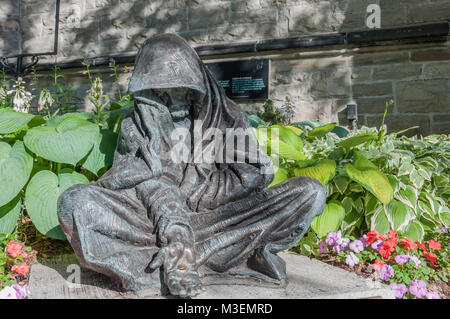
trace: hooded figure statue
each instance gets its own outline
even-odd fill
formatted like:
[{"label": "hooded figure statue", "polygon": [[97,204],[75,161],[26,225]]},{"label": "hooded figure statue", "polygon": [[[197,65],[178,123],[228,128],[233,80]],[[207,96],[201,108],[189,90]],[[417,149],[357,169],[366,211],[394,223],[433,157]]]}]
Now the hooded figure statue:
[{"label": "hooded figure statue", "polygon": [[[313,219],[322,212],[326,198],[324,188],[317,180],[306,177],[297,177],[267,188],[273,178],[272,160],[260,149],[247,118],[225,94],[223,89],[202,62],[195,51],[180,36],[165,34],[148,39],[138,52],[129,90],[135,101],[134,112],[123,120],[112,168],[97,181],[87,185],[74,185],[63,193],[58,200],[58,216],[62,227],[82,266],[110,277],[125,290],[137,290],[166,286],[172,295],[195,296],[204,289],[202,282],[210,274],[219,277],[233,269],[245,267],[261,280],[281,282],[286,278],[285,262],[275,253],[294,246],[304,235]],[[247,132],[245,147],[234,147],[236,135],[230,132]],[[194,138],[200,133],[213,130],[214,138]],[[193,155],[176,157],[178,147]],[[180,132],[186,132],[179,139],[173,139]],[[221,141],[222,148],[217,149],[217,140]],[[226,160],[221,156],[226,148]]]}]

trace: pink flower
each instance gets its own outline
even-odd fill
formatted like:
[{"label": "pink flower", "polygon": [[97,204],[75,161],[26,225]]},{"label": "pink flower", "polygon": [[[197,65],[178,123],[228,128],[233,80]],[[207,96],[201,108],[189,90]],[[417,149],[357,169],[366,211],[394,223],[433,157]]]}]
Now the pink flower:
[{"label": "pink flower", "polygon": [[22,246],[21,244],[11,240],[7,245],[7,254],[13,258],[15,258],[22,253]]},{"label": "pink flower", "polygon": [[29,271],[30,270],[28,265],[25,263],[20,263],[22,264],[15,265],[11,267],[11,271],[15,272],[21,275],[26,275]]},{"label": "pink flower", "polygon": [[399,299],[403,298],[403,297],[407,292],[407,287],[403,284],[392,283],[389,285],[395,292],[396,298]]},{"label": "pink flower", "polygon": [[28,289],[28,285],[26,284],[23,286],[21,286],[17,284],[13,284],[12,287],[13,288],[16,290],[16,295],[17,299],[23,299],[30,296],[30,293]]},{"label": "pink flower", "polygon": [[418,298],[423,298],[428,292],[427,287],[426,289],[426,284],[424,281],[420,280],[415,280],[413,281],[412,281],[409,289],[410,293],[417,297]]},{"label": "pink flower", "polygon": [[359,264],[359,260],[357,256],[352,252],[350,252],[346,257],[345,263],[350,267],[354,267],[355,265]]},{"label": "pink flower", "polygon": [[441,248],[441,243],[433,240],[429,240],[431,241],[428,241],[428,245],[430,248],[431,249],[436,250],[440,250]]},{"label": "pink flower", "polygon": [[385,281],[389,280],[390,277],[394,274],[394,270],[390,265],[386,264],[380,269],[379,274],[380,272],[380,279]]},{"label": "pink flower", "polygon": [[401,255],[396,255],[394,258],[395,262],[398,264],[404,264],[408,262],[410,258],[410,256],[409,255],[399,254]]},{"label": "pink flower", "polygon": [[352,241],[349,245],[349,248],[356,253],[359,253],[363,251],[364,250],[364,246],[362,242],[359,240],[354,240],[356,241]]}]

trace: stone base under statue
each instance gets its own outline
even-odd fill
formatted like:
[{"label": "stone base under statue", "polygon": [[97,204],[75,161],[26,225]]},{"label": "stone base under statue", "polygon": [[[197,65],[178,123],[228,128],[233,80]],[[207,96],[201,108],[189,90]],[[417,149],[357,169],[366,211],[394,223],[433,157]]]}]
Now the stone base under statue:
[{"label": "stone base under statue", "polygon": [[[383,298],[387,299],[395,298],[392,291],[388,286],[360,277],[355,274],[316,260],[286,252],[278,254],[287,262],[287,281],[280,282],[253,271],[244,266],[234,268],[226,273],[220,274],[201,269],[202,281],[207,291],[194,298],[216,299],[233,298],[233,299],[272,298],[276,299],[281,298]],[[64,255],[51,259],[41,259],[38,264],[32,266],[29,286],[32,299],[125,299],[146,298],[150,299],[175,298],[162,292],[160,287],[134,292],[121,292],[116,289],[114,283],[106,276],[84,269],[79,268],[75,255]],[[79,284],[71,283],[78,275],[81,280]]]}]

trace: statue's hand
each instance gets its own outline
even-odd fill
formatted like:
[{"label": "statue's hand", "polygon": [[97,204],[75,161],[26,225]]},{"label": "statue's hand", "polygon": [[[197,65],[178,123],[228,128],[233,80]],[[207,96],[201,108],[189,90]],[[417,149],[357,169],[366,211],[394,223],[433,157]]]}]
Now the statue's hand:
[{"label": "statue's hand", "polygon": [[151,269],[156,269],[162,265],[164,270],[164,280],[172,295],[178,295],[181,297],[188,297],[195,296],[205,290],[200,280],[199,275],[196,269],[195,256],[193,249],[184,245],[184,244],[178,241],[169,244],[169,245],[161,249],[150,265]]}]

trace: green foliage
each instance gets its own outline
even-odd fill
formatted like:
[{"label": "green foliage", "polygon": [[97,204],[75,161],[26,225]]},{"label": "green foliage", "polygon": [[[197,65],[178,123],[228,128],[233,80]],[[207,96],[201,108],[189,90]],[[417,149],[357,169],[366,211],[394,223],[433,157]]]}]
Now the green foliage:
[{"label": "green foliage", "polygon": [[[268,152],[272,157],[278,156],[278,166],[272,186],[284,180],[298,176],[308,176],[318,179],[326,188],[328,196],[327,203],[341,203],[345,210],[345,217],[336,216],[335,220],[339,221],[339,228],[347,235],[359,236],[370,229],[384,233],[392,229],[401,231],[415,240],[422,240],[427,233],[441,226],[449,228],[450,210],[450,137],[445,135],[431,135],[427,137],[414,137],[410,138],[393,133],[387,134],[384,124],[380,129],[364,127],[358,130],[342,134],[342,128],[333,123],[325,125],[321,123],[305,121],[293,123],[287,127],[300,129],[294,133],[304,141],[301,147],[290,144],[294,148],[288,153],[276,152],[275,148],[269,148]],[[324,224],[316,218],[313,229],[320,238],[325,232],[317,226]],[[258,123],[258,132],[268,128],[267,124],[253,116],[252,123]],[[264,145],[276,144],[276,135],[266,135]],[[291,156],[296,151],[302,155]],[[261,136],[257,134],[258,141]],[[285,138],[284,143],[289,144]]]},{"label": "green foliage", "polygon": [[77,184],[86,184],[101,177],[112,164],[119,131],[122,119],[132,112],[134,104],[129,95],[118,92],[119,100],[111,103],[103,95],[100,81],[92,80],[90,99],[95,107],[94,113],[80,112],[66,112],[71,109],[68,104],[73,102],[66,86],[59,83],[62,76],[57,73],[58,67],[54,68],[54,85],[59,93],[52,97],[50,91],[41,94],[41,116],[17,112],[11,109],[11,99],[6,96],[0,96],[0,101],[3,108],[0,108],[0,233],[10,234],[14,231],[23,206],[38,230],[45,235],[57,239],[65,239],[57,218],[56,208],[59,195],[70,186]]},{"label": "green foliage", "polygon": [[319,216],[314,219],[311,225],[311,229],[312,228],[319,238],[323,238],[330,232],[334,232],[338,230],[345,216],[345,209],[340,202],[334,200],[330,200],[325,206],[323,213]]}]

